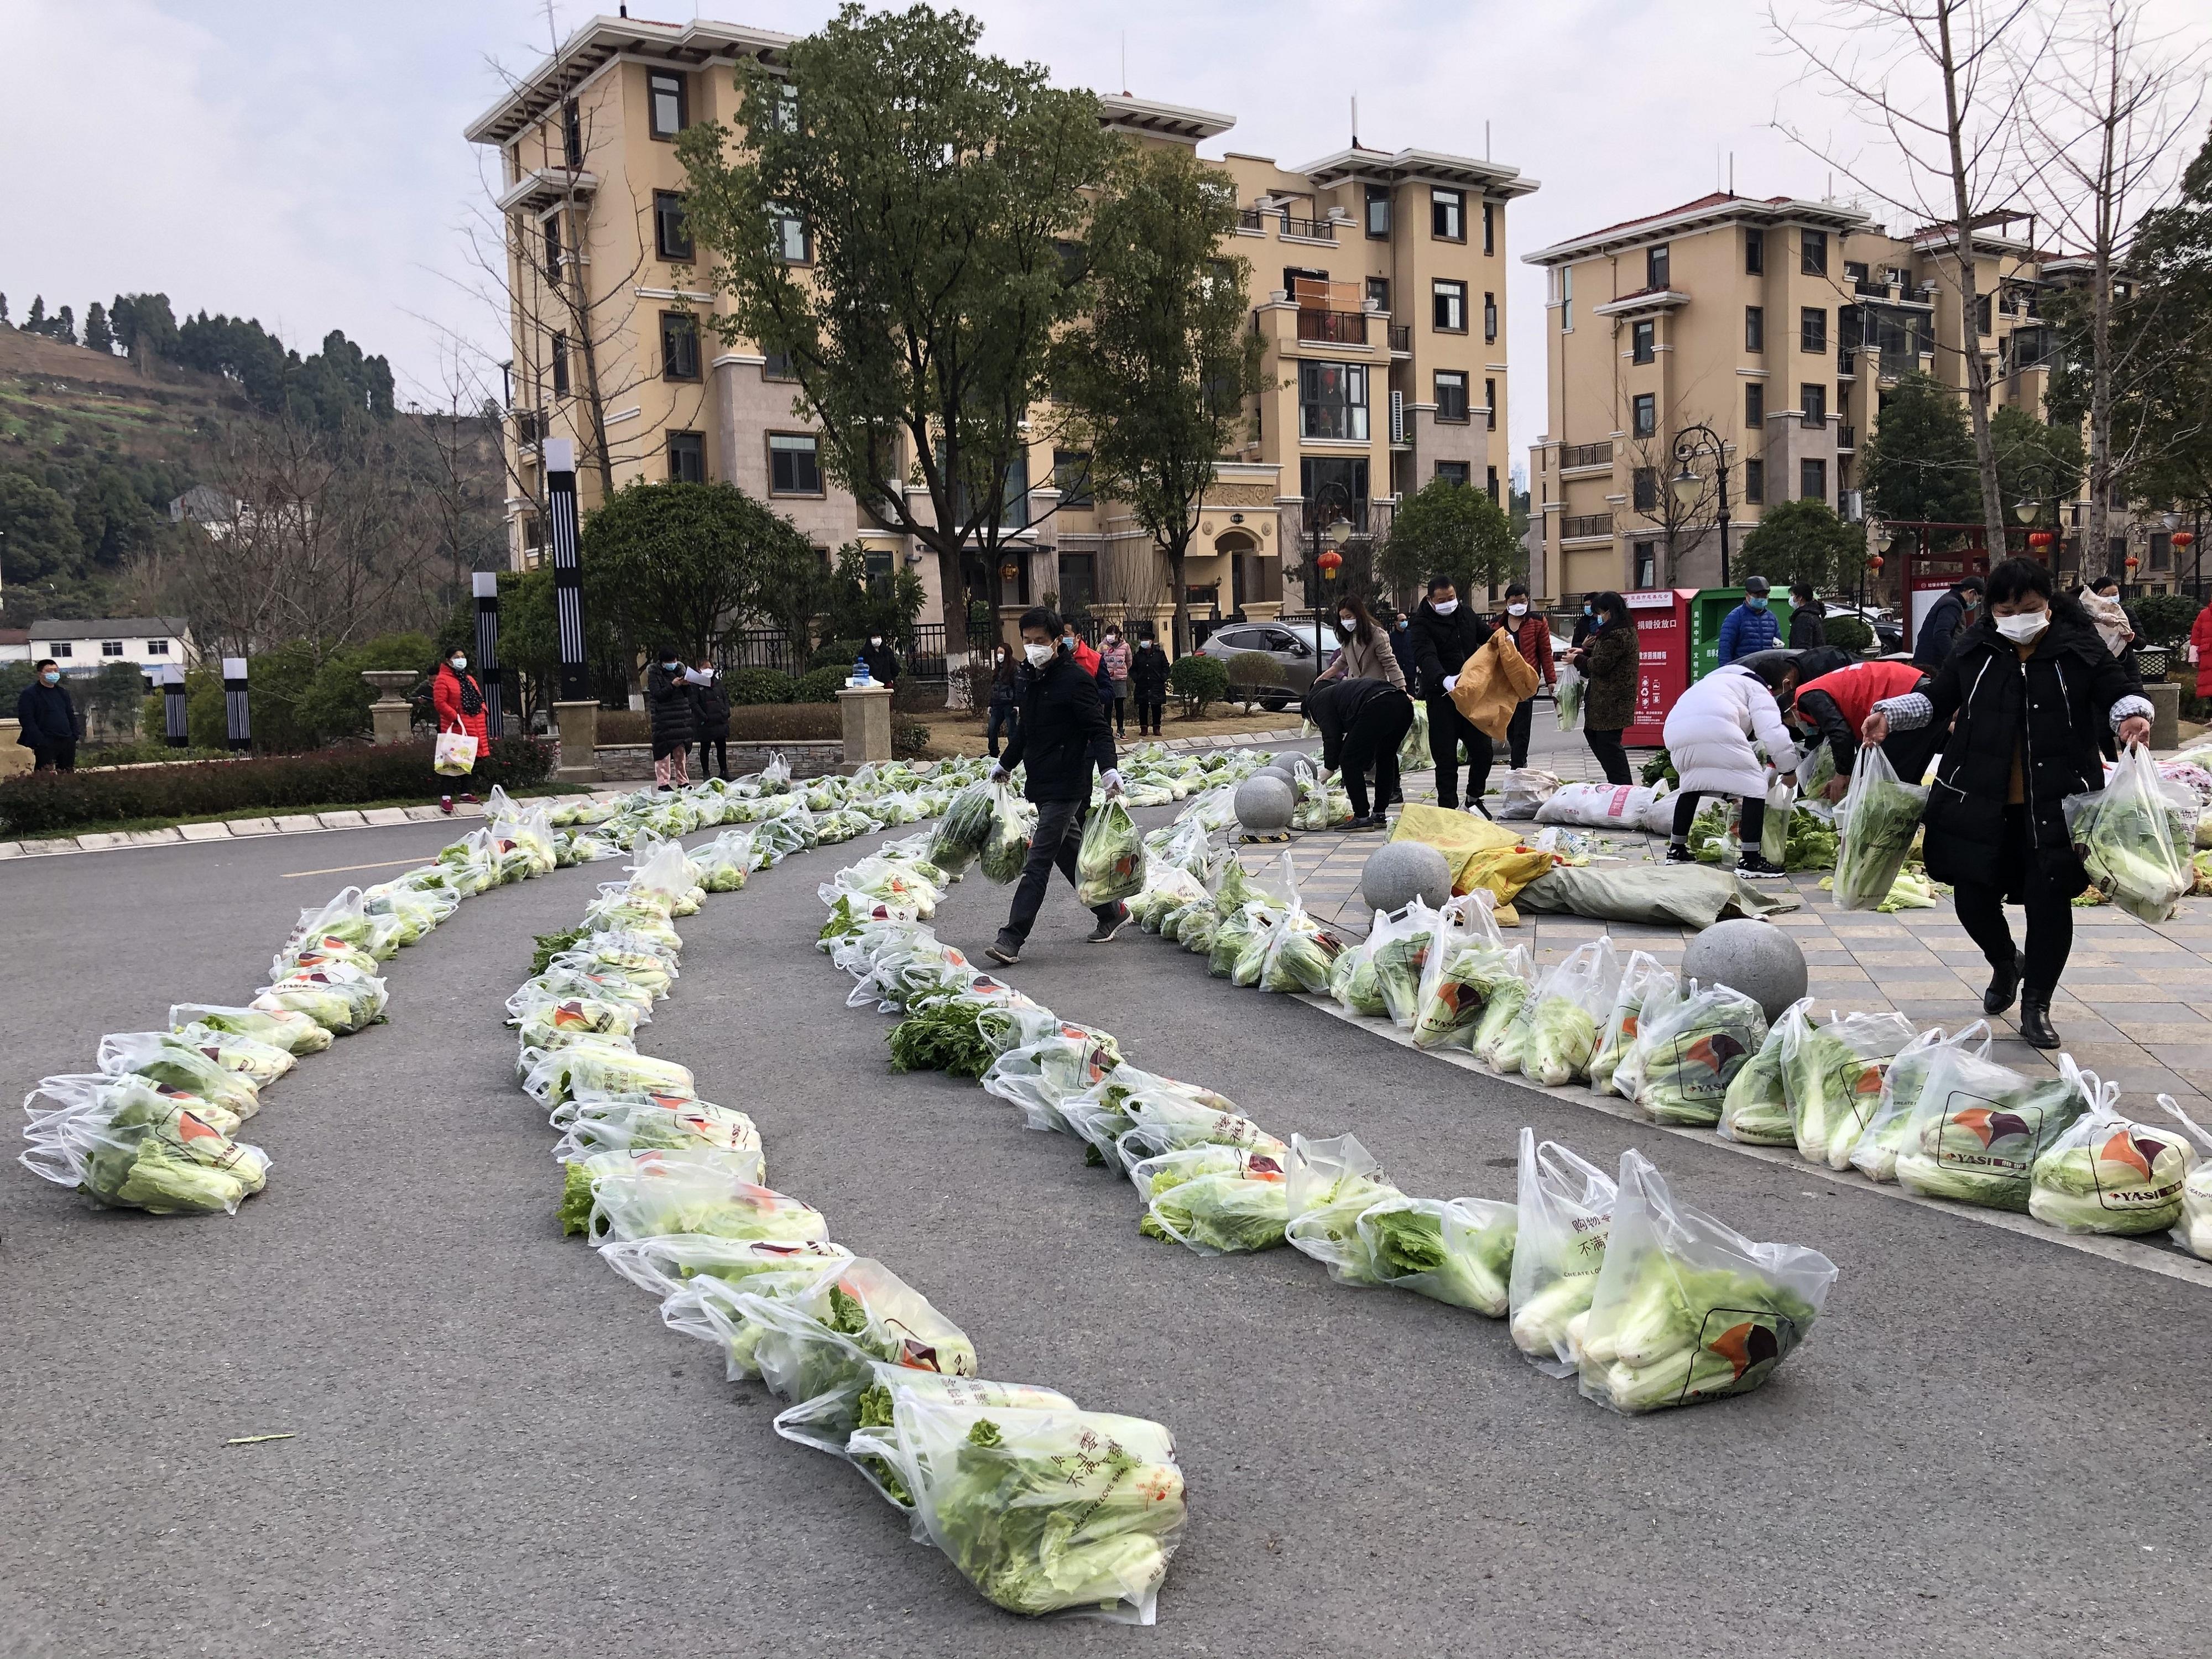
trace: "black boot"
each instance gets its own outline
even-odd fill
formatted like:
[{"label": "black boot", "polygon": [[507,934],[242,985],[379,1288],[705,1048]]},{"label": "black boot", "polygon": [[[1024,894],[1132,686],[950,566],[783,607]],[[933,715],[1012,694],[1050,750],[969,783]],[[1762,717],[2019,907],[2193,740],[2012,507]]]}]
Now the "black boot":
[{"label": "black boot", "polygon": [[2010,968],[1996,970],[1981,1003],[1985,1014],[1993,1017],[2002,1015],[2011,1007],[2019,991],[2024,967],[2024,956],[2016,952]]},{"label": "black boot", "polygon": [[2021,992],[2019,1024],[2022,1039],[2033,1048],[2047,1050],[2061,1048],[2061,1040],[2050,1018],[2050,993],[2025,988]]}]

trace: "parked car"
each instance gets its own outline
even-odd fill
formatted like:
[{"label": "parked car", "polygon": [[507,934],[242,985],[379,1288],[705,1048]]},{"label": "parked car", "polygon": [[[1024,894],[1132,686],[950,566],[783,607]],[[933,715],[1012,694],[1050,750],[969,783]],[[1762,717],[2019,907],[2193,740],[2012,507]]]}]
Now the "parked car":
[{"label": "parked car", "polygon": [[1909,648],[1902,623],[1888,611],[1876,606],[1861,607],[1827,600],[1823,605],[1824,617],[1856,616],[1865,621],[1875,635],[1878,656],[1890,654]]},{"label": "parked car", "polygon": [[1333,640],[1324,639],[1317,663],[1314,638],[1310,630],[1302,636],[1293,625],[1281,623],[1229,623],[1215,629],[1199,648],[1199,653],[1224,661],[1245,652],[1261,652],[1272,657],[1283,668],[1284,684],[1263,690],[1256,700],[1269,711],[1278,711],[1303,698],[1317,674],[1334,660],[1339,647]]}]

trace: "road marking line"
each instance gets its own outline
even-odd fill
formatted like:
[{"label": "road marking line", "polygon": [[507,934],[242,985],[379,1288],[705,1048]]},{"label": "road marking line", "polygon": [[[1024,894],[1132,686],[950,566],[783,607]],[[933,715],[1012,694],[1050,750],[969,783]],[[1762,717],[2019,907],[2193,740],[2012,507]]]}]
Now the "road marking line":
[{"label": "road marking line", "polygon": [[418,857],[283,873],[280,878],[291,878],[380,869],[422,864],[427,860]]},{"label": "road marking line", "polygon": [[1594,1109],[1640,1127],[1743,1156],[1803,1176],[1819,1177],[1831,1184],[1931,1210],[2195,1285],[2212,1287],[2212,1263],[2119,1236],[2069,1234],[2045,1225],[2026,1215],[1927,1198],[1892,1183],[1875,1182],[1855,1170],[1840,1171],[1803,1161],[1789,1150],[1752,1146],[1723,1139],[1711,1130],[1652,1122],[1617,1096],[1600,1095],[1582,1085],[1554,1089],[1532,1084],[1516,1075],[1491,1073],[1465,1050],[1423,1050],[1414,1048],[1411,1035],[1388,1020],[1379,1022],[1355,1015],[1329,998],[1307,994],[1298,999],[1342,1021],[1416,1054],[1566,1104]]}]

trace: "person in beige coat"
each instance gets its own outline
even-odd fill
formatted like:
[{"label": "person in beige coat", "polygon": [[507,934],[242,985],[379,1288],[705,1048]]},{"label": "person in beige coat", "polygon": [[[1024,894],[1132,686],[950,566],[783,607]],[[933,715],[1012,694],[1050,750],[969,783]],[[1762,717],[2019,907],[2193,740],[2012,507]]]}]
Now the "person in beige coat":
[{"label": "person in beige coat", "polygon": [[1316,685],[1335,680],[1367,678],[1382,681],[1400,691],[1407,691],[1404,674],[1385,630],[1357,596],[1346,596],[1340,600],[1335,627],[1340,647],[1335,660],[1316,679]]}]

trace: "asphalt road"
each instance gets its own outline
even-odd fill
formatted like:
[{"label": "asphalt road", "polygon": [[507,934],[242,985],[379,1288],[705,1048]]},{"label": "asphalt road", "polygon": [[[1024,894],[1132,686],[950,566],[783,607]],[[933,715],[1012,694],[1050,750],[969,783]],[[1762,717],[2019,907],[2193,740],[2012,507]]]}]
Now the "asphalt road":
[{"label": "asphalt road", "polygon": [[[843,1006],[848,981],[813,948],[817,884],[857,848],[799,856],[684,922],[684,977],[641,1045],[693,1066],[703,1095],[758,1119],[773,1183],[823,1207],[839,1240],[893,1267],[969,1331],[989,1376],[1054,1385],[1092,1407],[1158,1418],[1176,1433],[1194,1516],[1150,1631],[1013,1620],[983,1603],[842,1465],[775,1437],[763,1390],[724,1382],[719,1354],[659,1325],[652,1302],[558,1234],[550,1133],[514,1085],[500,1003],[526,972],[531,933],[573,923],[601,872],[570,872],[483,896],[392,965],[391,1024],[340,1042],[275,1087],[250,1132],[275,1159],[270,1188],[234,1218],[183,1221],[99,1211],[13,1167],[0,1174],[1,1654],[68,1656],[1049,1654],[2031,1656],[2202,1651],[2207,1624],[2204,1379],[2212,1370],[2206,1289],[1694,1145],[1427,1060],[1297,1003],[1207,979],[1201,961],[1136,932],[1101,950],[1080,943],[1087,917],[1057,888],[1015,981],[1066,1015],[1114,1030],[1139,1064],[1219,1088],[1278,1133],[1356,1131],[1409,1191],[1510,1198],[1515,1133],[1526,1122],[1605,1164],[1641,1139],[1684,1197],[1754,1235],[1817,1246],[1843,1270],[1825,1319],[1769,1389],[1743,1399],[1627,1421],[1530,1369],[1496,1324],[1404,1294],[1340,1288],[1296,1253],[1206,1260],[1138,1236],[1133,1194],[969,1085],[885,1071],[883,1018]],[[428,854],[449,831],[428,826],[0,865],[13,946],[0,980],[7,1085],[88,1066],[100,1034],[155,1023],[173,998],[242,999],[300,907],[381,871],[281,879],[282,874]],[[939,931],[980,949],[1007,895],[973,877],[950,896]]]}]

